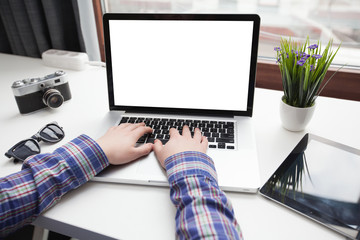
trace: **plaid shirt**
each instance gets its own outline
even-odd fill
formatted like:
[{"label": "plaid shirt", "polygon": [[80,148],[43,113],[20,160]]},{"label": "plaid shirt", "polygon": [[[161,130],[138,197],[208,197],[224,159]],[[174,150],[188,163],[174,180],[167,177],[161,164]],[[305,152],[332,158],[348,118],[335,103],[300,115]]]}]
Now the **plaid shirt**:
[{"label": "plaid shirt", "polygon": [[65,193],[82,185],[102,170],[109,164],[107,159],[101,148],[90,138],[85,135],[81,136],[57,149],[51,154],[40,154],[28,158],[24,163],[21,171],[0,179],[0,236],[5,236],[11,232],[35,220],[38,215],[58,202]]},{"label": "plaid shirt", "polygon": [[176,233],[178,239],[242,239],[242,234],[239,226],[235,218],[233,209],[231,204],[224,193],[219,188],[217,181],[217,176],[212,159],[205,154],[198,152],[183,152],[174,155],[165,160],[166,169],[170,186],[170,193],[171,199],[177,209],[176,216]]},{"label": "plaid shirt", "polygon": [[[29,158],[25,161],[21,171],[0,179],[0,237],[8,234],[35,220],[38,215],[58,202],[65,193],[83,184],[109,165],[108,161],[103,151],[95,141],[85,135],[82,135],[57,149],[52,154],[40,154]],[[216,174],[212,161],[207,155],[196,152],[185,152],[174,155],[166,160],[166,165],[171,191],[171,199],[177,208],[176,221],[176,227],[177,237],[181,239],[197,238],[197,237],[213,239],[241,239],[240,229],[235,219],[231,205],[224,194],[217,185]]]}]

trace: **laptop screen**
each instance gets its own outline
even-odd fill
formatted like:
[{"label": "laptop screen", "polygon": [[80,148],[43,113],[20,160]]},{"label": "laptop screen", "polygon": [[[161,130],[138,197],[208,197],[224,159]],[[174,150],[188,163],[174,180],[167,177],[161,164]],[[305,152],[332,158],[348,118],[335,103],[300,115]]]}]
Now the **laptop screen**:
[{"label": "laptop screen", "polygon": [[258,31],[254,18],[249,18],[242,15],[216,15],[122,14],[105,14],[104,19],[105,39],[110,97],[110,106],[120,110],[138,109],[189,110],[200,112],[220,112],[245,113],[252,110],[253,96],[257,53]]}]

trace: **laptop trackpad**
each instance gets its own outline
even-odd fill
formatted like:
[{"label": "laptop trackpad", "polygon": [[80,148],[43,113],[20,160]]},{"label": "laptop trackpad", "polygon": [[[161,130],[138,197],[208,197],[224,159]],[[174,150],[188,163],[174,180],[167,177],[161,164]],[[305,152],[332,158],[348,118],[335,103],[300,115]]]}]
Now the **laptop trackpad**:
[{"label": "laptop trackpad", "polygon": [[166,174],[164,169],[163,169],[158,161],[155,156],[154,152],[152,152],[146,157],[142,158],[138,160],[137,174],[149,176],[151,181],[154,177],[154,180],[162,180],[167,182]]}]

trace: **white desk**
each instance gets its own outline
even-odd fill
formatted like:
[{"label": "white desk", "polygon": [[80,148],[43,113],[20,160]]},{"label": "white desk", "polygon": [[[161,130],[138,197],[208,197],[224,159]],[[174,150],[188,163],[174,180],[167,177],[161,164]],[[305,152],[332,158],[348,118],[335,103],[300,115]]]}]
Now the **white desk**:
[{"label": "white desk", "polygon": [[[169,188],[89,182],[78,189],[66,194],[58,204],[39,217],[35,225],[81,239],[140,239],[174,239],[175,233],[174,220],[175,210],[169,199]],[[25,78],[42,76],[53,72],[57,69],[44,66],[39,59],[0,54],[0,134],[0,176],[5,176],[20,169],[20,164],[14,165],[3,154],[15,143],[30,136],[47,123],[56,120],[64,129],[66,136],[62,142],[54,145],[41,144],[42,152],[48,152],[83,133],[97,139],[108,127],[112,116],[108,110],[107,88],[105,68],[93,67],[81,72],[67,71],[73,98],[58,109],[54,110],[47,109],[28,115],[20,115],[10,87],[13,81]],[[233,204],[237,218],[246,239],[345,239],[344,237],[257,194],[227,193]],[[255,96],[254,116],[260,168],[261,182],[264,183],[302,137],[304,132],[295,133],[284,130],[281,126],[278,109],[282,92],[262,89],[256,89]],[[360,102],[349,101],[320,97],[317,101],[317,109],[307,131],[360,149]]]}]

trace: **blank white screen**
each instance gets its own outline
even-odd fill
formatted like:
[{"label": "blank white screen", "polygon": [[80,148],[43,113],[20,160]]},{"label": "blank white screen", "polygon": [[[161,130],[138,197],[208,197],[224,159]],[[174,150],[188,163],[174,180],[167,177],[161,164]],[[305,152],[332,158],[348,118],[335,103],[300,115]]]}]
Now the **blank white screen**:
[{"label": "blank white screen", "polygon": [[247,106],[253,26],[253,22],[235,21],[176,21],[126,20],[110,20],[109,24],[113,77],[114,99],[115,105],[130,106],[178,108],[247,111]]}]

